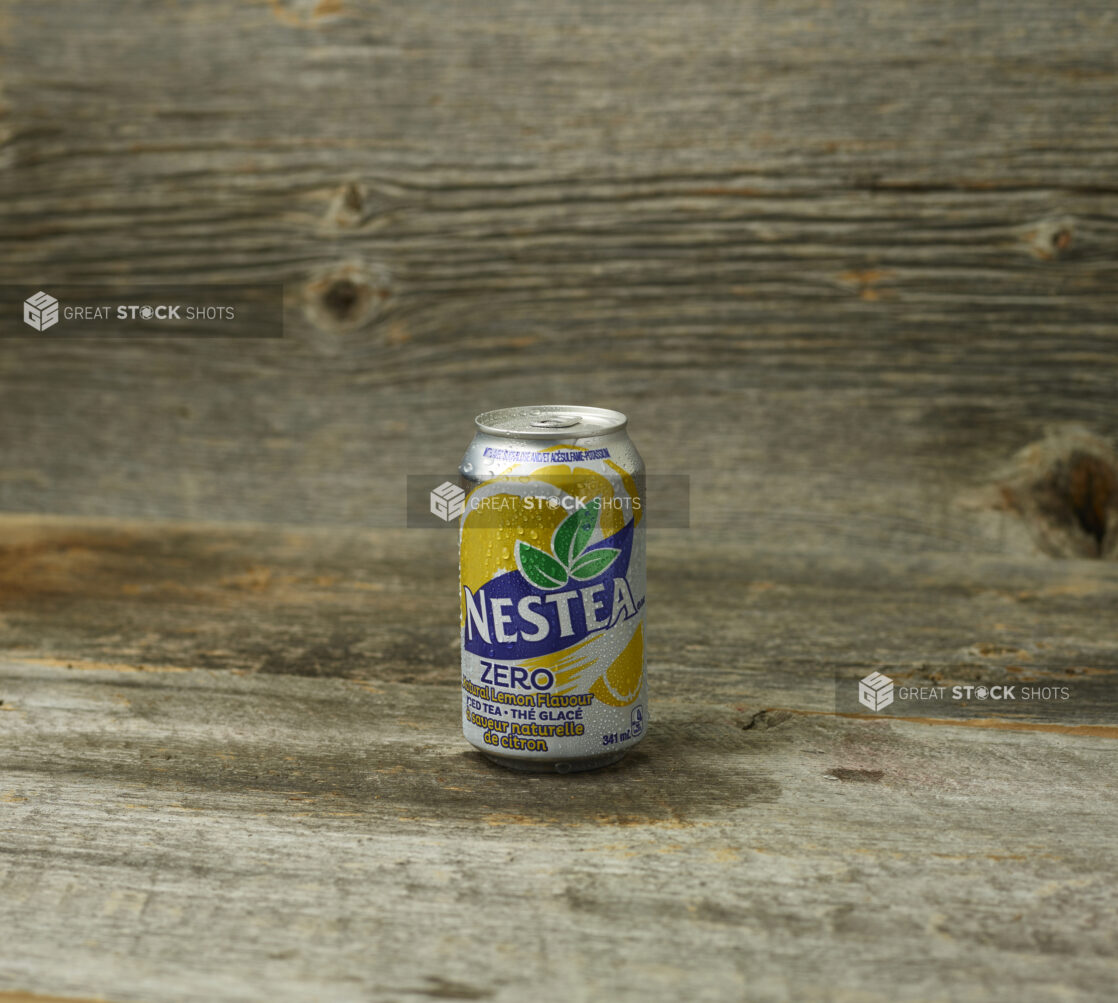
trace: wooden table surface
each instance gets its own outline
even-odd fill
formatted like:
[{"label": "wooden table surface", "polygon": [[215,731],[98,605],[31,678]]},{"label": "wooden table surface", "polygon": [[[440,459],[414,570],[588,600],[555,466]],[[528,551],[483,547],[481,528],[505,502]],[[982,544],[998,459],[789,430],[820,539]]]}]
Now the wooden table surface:
[{"label": "wooden table surface", "polygon": [[[307,530],[6,517],[0,521],[6,649],[0,657],[1,984],[48,993],[130,999],[796,999],[1108,998],[1118,973],[1114,783],[1117,566],[1113,563],[964,556],[789,553],[652,531],[649,543],[651,726],[647,740],[621,764],[593,775],[523,776],[490,764],[462,742],[457,687],[454,534],[440,532]],[[1071,700],[896,714],[842,711],[835,695],[875,668],[908,685],[946,683],[1068,686]]]},{"label": "wooden table surface", "polygon": [[[1111,1000],[1118,977],[1114,752],[1118,735],[1118,25],[1112,0],[873,0],[855,5],[811,0],[462,0],[10,0],[0,3],[0,772],[0,1003],[54,996],[122,1001],[697,1000]],[[650,472],[690,476],[691,528],[649,530],[650,735],[626,762],[596,775],[514,776],[477,757],[459,738],[454,536],[403,527],[406,476],[454,471],[478,411],[528,401],[596,404],[626,411]],[[211,284],[250,283],[284,298],[283,338],[78,339],[21,325],[19,301],[76,282],[114,292],[155,281],[198,293]],[[1068,698],[866,711],[851,701],[857,679],[877,669],[902,684],[1067,688]]]}]

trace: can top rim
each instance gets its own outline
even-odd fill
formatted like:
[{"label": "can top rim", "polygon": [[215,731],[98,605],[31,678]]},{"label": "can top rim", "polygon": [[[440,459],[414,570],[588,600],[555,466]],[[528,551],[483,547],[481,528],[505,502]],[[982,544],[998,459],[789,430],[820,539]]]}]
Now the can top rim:
[{"label": "can top rim", "polygon": [[540,405],[523,405],[493,410],[478,415],[475,420],[478,429],[489,434],[513,438],[565,439],[605,435],[626,428],[628,418],[621,412],[597,407],[573,405],[544,404]]}]

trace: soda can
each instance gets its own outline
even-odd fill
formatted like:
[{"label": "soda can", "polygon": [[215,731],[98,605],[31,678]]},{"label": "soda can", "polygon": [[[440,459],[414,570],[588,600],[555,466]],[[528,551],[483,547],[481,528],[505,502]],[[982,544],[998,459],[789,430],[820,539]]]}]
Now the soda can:
[{"label": "soda can", "polygon": [[565,773],[599,768],[618,761],[644,737],[649,723],[644,644],[646,568],[645,550],[644,463],[626,432],[627,419],[621,412],[585,406],[531,405],[490,411],[476,417],[477,431],[458,468],[466,495],[460,526],[460,577],[462,722],[465,739],[492,760],[513,769]]}]

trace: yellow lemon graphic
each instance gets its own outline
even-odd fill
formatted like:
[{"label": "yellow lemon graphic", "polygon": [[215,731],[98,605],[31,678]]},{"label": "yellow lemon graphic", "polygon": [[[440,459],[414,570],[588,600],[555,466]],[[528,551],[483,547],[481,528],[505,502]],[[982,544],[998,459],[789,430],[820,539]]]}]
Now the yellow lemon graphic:
[{"label": "yellow lemon graphic", "polygon": [[626,706],[638,698],[643,676],[643,626],[638,626],[629,642],[607,671],[589,687],[589,691],[597,700],[612,706]]},{"label": "yellow lemon graphic", "polygon": [[[614,642],[607,632],[598,633],[560,652],[547,654],[524,660],[520,663],[531,672],[537,668],[547,668],[555,677],[555,692],[560,695],[576,692],[590,692],[599,700],[612,706],[626,706],[634,701],[639,694],[643,676],[643,630],[639,622],[625,647],[604,673],[595,673],[595,668],[601,664],[603,653]],[[613,629],[627,629],[622,625]]]},{"label": "yellow lemon graphic", "polygon": [[541,480],[559,488],[573,498],[587,501],[596,497],[602,500],[600,523],[603,535],[608,537],[621,530],[626,523],[626,506],[613,504],[616,494],[613,485],[608,478],[597,472],[584,467],[557,464],[540,468],[532,475],[534,480]]},{"label": "yellow lemon graphic", "polygon": [[[548,551],[553,534],[568,513],[561,507],[552,508],[532,499],[509,493],[499,492],[485,495],[486,507],[467,511],[462,525],[460,559],[461,581],[473,593],[503,572],[517,569],[515,550],[519,538]],[[530,478],[518,478],[521,483],[530,483]]]}]

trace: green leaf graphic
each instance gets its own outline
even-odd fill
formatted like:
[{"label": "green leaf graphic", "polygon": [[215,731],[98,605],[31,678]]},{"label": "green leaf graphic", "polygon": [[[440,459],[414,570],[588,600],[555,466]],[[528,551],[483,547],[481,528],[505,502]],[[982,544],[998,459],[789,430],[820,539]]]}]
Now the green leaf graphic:
[{"label": "green leaf graphic", "polygon": [[552,542],[552,550],[560,562],[569,565],[571,556],[571,548],[578,525],[580,516],[580,510],[566,517],[556,530]]},{"label": "green leaf graphic", "polygon": [[567,563],[572,564],[574,559],[583,553],[597,525],[601,501],[597,497],[579,513],[580,520],[571,549],[571,560]]},{"label": "green leaf graphic", "polygon": [[543,589],[553,589],[565,584],[568,578],[566,569],[551,555],[523,541],[518,541],[516,554],[518,566],[522,574],[532,583]]},{"label": "green leaf graphic", "polygon": [[583,554],[575,562],[570,571],[571,576],[579,580],[586,580],[596,577],[609,568],[620,554],[620,550],[611,548],[600,548]]},{"label": "green leaf graphic", "polygon": [[597,524],[600,507],[600,499],[596,498],[583,508],[578,509],[565,519],[556,530],[552,543],[552,549],[559,561],[569,567],[576,557],[580,555],[587,545]]}]

